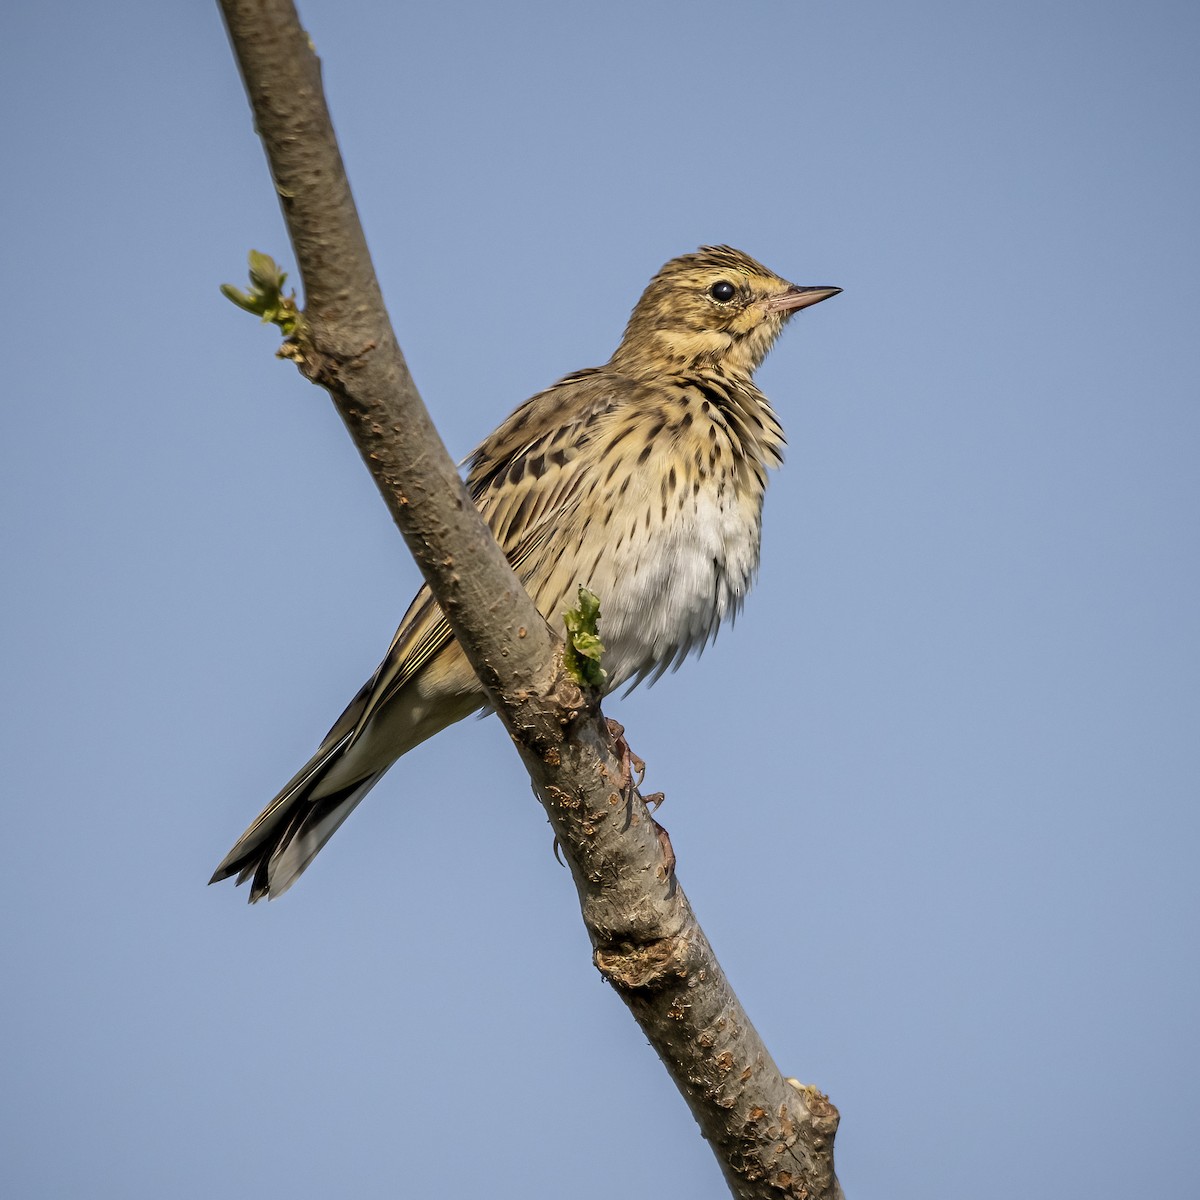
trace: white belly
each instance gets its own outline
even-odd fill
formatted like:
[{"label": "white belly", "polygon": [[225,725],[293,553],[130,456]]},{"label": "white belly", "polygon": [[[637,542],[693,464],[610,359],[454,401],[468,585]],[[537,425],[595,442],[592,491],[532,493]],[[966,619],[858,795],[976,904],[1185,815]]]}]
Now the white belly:
[{"label": "white belly", "polygon": [[[719,624],[739,612],[758,566],[761,525],[761,494],[735,500],[729,487],[720,495],[706,491],[687,497],[683,511],[669,511],[666,521],[652,521],[650,531],[642,527],[602,561],[590,586],[601,598],[600,634],[606,648],[602,662],[611,687],[674,667],[692,650],[699,651],[715,634]],[[656,518],[661,514],[652,507],[655,496],[644,498]]]}]

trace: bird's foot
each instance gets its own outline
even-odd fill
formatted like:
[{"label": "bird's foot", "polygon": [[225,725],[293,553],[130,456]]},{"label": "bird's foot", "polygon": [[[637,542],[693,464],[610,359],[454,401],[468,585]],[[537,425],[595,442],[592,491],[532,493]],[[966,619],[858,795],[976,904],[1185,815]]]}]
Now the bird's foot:
[{"label": "bird's foot", "polygon": [[[614,719],[606,718],[609,732],[620,760],[621,771],[619,781],[621,792],[628,792],[631,787],[639,786],[644,778],[646,767],[645,762],[631,750],[624,736],[624,727]],[[634,778],[635,771],[637,775],[636,782]]]},{"label": "bird's foot", "polygon": [[676,864],[676,857],[669,834],[665,827],[651,817],[663,857],[663,861],[660,868],[663,880],[673,880]]},{"label": "bird's foot", "polygon": [[[620,763],[620,774],[617,782],[622,793],[631,801],[633,792],[643,781],[646,769],[646,763],[631,750],[624,736],[624,727],[618,722],[610,718],[606,718],[610,735],[613,739]],[[667,830],[650,815],[662,853],[662,864],[660,869],[665,880],[673,880],[677,859]],[[656,811],[665,799],[665,793],[659,792],[643,798],[649,812]]]}]

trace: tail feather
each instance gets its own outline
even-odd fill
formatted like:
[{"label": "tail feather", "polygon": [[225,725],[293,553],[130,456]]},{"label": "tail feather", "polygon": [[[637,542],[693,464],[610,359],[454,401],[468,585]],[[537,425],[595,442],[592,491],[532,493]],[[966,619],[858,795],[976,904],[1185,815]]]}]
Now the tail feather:
[{"label": "tail feather", "polygon": [[209,882],[214,883],[236,875],[236,885],[250,881],[249,903],[279,897],[291,887],[335,831],[384,774],[382,769],[347,786],[316,796],[326,775],[348,747],[346,738],[320,751],[255,820],[220,863]]},{"label": "tail feather", "polygon": [[320,850],[385,772],[379,771],[356,784],[312,803],[306,811],[297,813],[268,859],[261,861],[251,888],[250,902],[266,895],[271,899],[280,896],[292,886]]},{"label": "tail feather", "polygon": [[[446,727],[480,708],[485,701],[467,661],[460,655],[430,681],[394,686],[386,670],[389,658],[359,692],[328,733],[316,753],[250,825],[214,871],[210,884],[235,876],[237,884],[250,883],[249,902],[278,897],[290,888],[332,835],[399,756]],[[396,641],[400,658],[408,642]]]}]

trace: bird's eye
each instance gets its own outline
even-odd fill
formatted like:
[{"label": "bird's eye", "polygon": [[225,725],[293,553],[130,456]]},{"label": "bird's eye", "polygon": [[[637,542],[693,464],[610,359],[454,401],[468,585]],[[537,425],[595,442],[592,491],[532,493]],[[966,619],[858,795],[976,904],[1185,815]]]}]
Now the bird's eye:
[{"label": "bird's eye", "polygon": [[719,303],[724,304],[729,303],[734,297],[736,293],[736,289],[733,284],[726,280],[722,280],[715,283],[710,287],[709,292],[710,296]]}]

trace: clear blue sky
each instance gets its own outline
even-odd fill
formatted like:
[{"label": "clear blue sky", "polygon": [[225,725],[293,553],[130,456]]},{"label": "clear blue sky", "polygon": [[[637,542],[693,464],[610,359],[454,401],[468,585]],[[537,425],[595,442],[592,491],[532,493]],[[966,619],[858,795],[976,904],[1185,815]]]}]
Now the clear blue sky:
[{"label": "clear blue sky", "polygon": [[[842,1112],[839,1173],[853,1198],[1186,1195],[1193,1189],[1200,1061],[1197,847],[1200,842],[1200,166],[1200,9],[1189,3],[397,4],[313,1],[304,5],[369,238],[404,349],[450,449],[462,456],[521,399],[570,370],[606,360],[642,287],[663,260],[708,241],[732,242],[794,281],[846,289],[793,323],[759,376],[789,431],[789,459],[768,492],[762,577],[738,626],[678,674],[611,706],[661,790],[683,882],[740,995],[784,1070],[827,1090]],[[709,1150],[632,1021],[592,968],[571,885],[516,758],[495,721],[465,723],[403,761],[283,901],[247,909],[243,893],[204,884],[232,840],[311,750],[381,655],[418,578],[329,402],[273,356],[274,338],[218,296],[252,247],[291,257],[220,21],[211,4],[7,5],[2,19],[4,435],[4,852],[0,1192],[23,1198],[512,1196],[723,1196]]]}]

